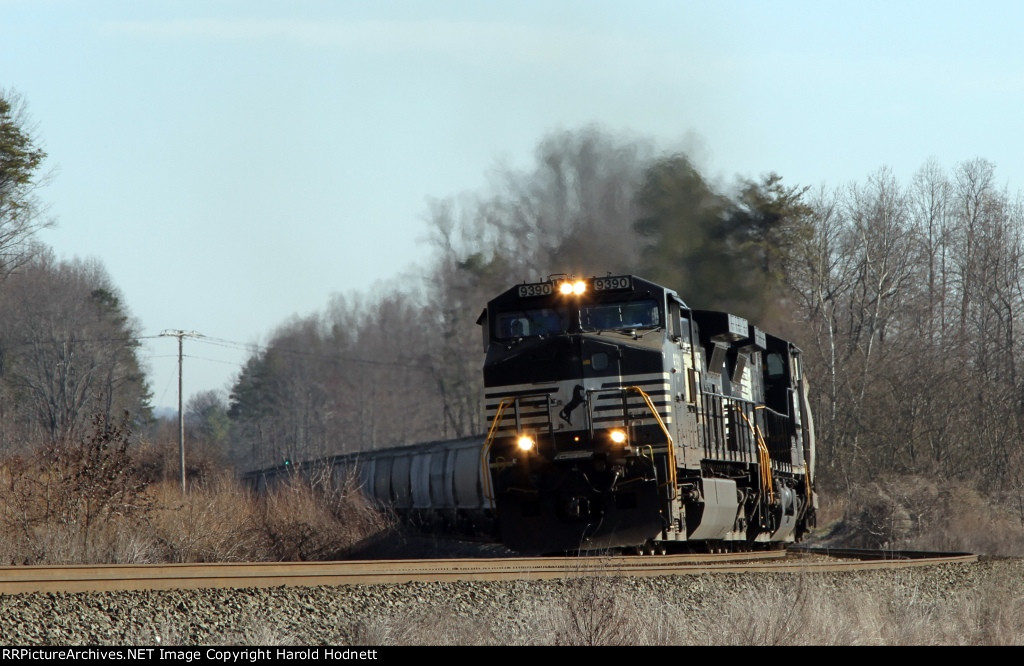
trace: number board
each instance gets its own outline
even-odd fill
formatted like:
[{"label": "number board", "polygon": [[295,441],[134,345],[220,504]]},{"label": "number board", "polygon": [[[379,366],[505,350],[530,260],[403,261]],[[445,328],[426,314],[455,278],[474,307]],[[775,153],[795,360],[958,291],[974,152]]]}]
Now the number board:
[{"label": "number board", "polygon": [[518,294],[519,298],[545,296],[553,294],[553,285],[549,282],[541,283],[526,284],[518,286]]},{"label": "number board", "polygon": [[631,278],[628,276],[614,276],[610,277],[596,278],[593,281],[594,291],[620,290],[625,290],[632,289]]}]

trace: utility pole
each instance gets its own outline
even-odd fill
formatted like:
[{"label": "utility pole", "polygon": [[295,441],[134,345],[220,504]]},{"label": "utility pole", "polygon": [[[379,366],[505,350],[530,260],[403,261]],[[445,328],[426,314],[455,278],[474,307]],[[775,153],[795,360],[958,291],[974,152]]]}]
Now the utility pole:
[{"label": "utility pole", "polygon": [[165,330],[159,335],[178,337],[178,401],[179,435],[180,481],[182,494],[186,493],[185,451],[184,444],[184,423],[183,400],[183,337],[203,337],[197,331]]}]

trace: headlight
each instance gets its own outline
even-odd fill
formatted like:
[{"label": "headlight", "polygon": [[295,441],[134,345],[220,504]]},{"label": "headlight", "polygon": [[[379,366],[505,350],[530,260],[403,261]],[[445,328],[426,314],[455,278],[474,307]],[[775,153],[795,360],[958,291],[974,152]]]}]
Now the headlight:
[{"label": "headlight", "polygon": [[621,445],[626,443],[627,439],[625,431],[616,429],[609,432],[609,437],[613,443]]},{"label": "headlight", "polygon": [[569,294],[580,295],[586,291],[586,283],[583,281],[578,281],[572,282],[566,281],[559,284],[559,291],[564,295],[571,295]]},{"label": "headlight", "polygon": [[535,446],[535,440],[528,435],[520,435],[517,441],[517,445],[520,450],[524,452],[528,452],[532,450]]}]

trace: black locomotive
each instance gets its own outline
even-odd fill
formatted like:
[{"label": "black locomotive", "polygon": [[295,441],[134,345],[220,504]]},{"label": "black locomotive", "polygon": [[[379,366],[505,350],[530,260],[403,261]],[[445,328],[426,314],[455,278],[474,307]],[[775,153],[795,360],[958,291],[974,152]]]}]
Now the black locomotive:
[{"label": "black locomotive", "polygon": [[674,291],[632,275],[573,280],[563,276],[513,287],[489,302],[480,318],[486,351],[484,374],[487,420],[491,425],[482,450],[488,469],[484,494],[493,500],[499,538],[512,549],[527,552],[634,547],[661,551],[682,542],[733,548],[798,540],[813,524],[816,501],[811,486],[814,462],[814,438],[799,349],[785,340],[767,334],[741,318],[727,313],[689,309]]}]

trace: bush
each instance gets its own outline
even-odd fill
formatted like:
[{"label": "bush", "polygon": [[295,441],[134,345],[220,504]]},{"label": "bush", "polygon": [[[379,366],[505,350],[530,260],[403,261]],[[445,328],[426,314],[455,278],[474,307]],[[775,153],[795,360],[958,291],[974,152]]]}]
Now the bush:
[{"label": "bush", "polygon": [[161,563],[339,559],[364,540],[390,529],[394,522],[364,499],[355,477],[333,477],[326,472],[310,480],[297,476],[259,498],[225,471],[216,472],[215,455],[192,455],[189,490],[183,496],[177,474],[171,474],[171,448],[134,443],[130,454],[131,434],[124,421],[114,426],[97,417],[92,434],[82,440],[47,444],[26,457],[12,456],[0,463],[0,562],[15,564]]},{"label": "bush", "polygon": [[883,548],[902,550],[928,550],[948,552],[970,552],[986,555],[1019,555],[1024,549],[1024,530],[1017,508],[1010,499],[999,495],[985,495],[966,483],[949,480],[940,483],[931,478],[903,476],[882,479],[857,487],[845,502],[845,514],[827,535],[820,535],[831,545],[842,547]]},{"label": "bush", "polygon": [[160,561],[178,563],[205,562],[265,561],[272,558],[264,533],[260,530],[260,507],[257,498],[234,478],[222,475],[190,486],[188,494],[182,495],[179,482],[163,482],[152,486],[150,490],[154,506],[146,521],[160,554]]},{"label": "bush", "polygon": [[288,561],[311,561],[340,559],[362,542],[394,527],[394,519],[373,506],[360,491],[358,478],[354,473],[336,474],[329,468],[324,468],[309,477],[296,473],[285,482],[274,486],[264,499],[261,517],[263,530],[269,540],[274,559]]},{"label": "bush", "polygon": [[101,563],[136,556],[137,546],[119,535],[148,512],[150,505],[144,491],[146,485],[135,473],[128,451],[130,435],[126,415],[121,424],[111,424],[101,417],[95,417],[92,434],[82,440],[49,443],[27,458],[10,458],[4,466],[3,489],[0,493],[0,526],[5,534],[3,558],[14,563],[41,564]]}]

